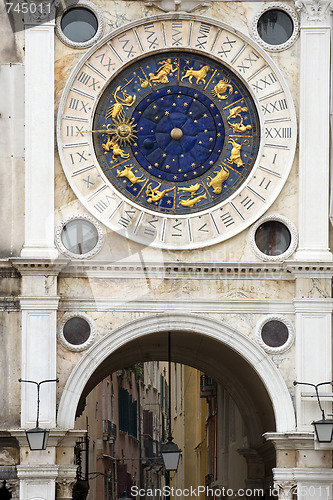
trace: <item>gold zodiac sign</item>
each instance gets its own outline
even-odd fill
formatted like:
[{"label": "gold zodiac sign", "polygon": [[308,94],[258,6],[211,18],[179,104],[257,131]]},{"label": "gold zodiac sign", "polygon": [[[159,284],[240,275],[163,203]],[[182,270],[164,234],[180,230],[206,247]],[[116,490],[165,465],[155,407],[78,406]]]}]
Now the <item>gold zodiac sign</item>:
[{"label": "gold zodiac sign", "polygon": [[[232,128],[234,133],[242,133],[253,128],[251,125],[246,125],[246,127],[243,123],[243,118],[240,113],[243,112],[247,112],[249,108],[245,107],[237,106],[229,110],[229,115],[227,118],[228,123]],[[229,120],[239,117],[241,121],[239,122],[234,123]]]},{"label": "gold zodiac sign", "polygon": [[[112,94],[114,98],[115,102],[107,111],[105,117],[106,120],[111,117],[113,120],[117,118],[124,120],[125,118],[124,106],[131,107],[135,103],[136,99],[136,95],[129,95],[125,89],[125,88],[132,80],[128,81],[124,87],[118,86],[113,94]],[[118,92],[122,93],[123,97],[118,96]]]},{"label": "gold zodiac sign", "polygon": [[186,207],[192,207],[202,199],[206,199],[206,193],[198,196],[194,198],[189,198],[185,200],[181,200],[180,199],[179,204]]},{"label": "gold zodiac sign", "polygon": [[229,89],[229,94],[230,96],[233,92],[233,87],[228,79],[224,78],[224,79],[219,81],[215,86],[213,90],[211,90],[212,95],[220,100],[224,100],[228,98],[227,90]]},{"label": "gold zodiac sign", "polygon": [[117,177],[126,177],[132,184],[132,185],[138,182],[142,182],[145,180],[141,178],[144,176],[142,175],[139,177],[135,175],[132,171],[132,170],[134,167],[135,166],[130,167],[126,166],[125,165],[124,170],[120,171],[121,170],[117,170]]},{"label": "gold zodiac sign", "polygon": [[218,166],[222,169],[219,171],[214,171],[215,176],[214,177],[208,176],[207,179],[208,180],[207,185],[208,187],[212,187],[215,194],[220,194],[222,191],[222,185],[224,181],[228,179],[229,175],[229,171],[225,166],[221,165]]},{"label": "gold zodiac sign", "polygon": [[159,191],[160,186],[161,188],[161,183],[159,183],[156,187],[152,189],[151,185],[153,184],[149,183],[147,187],[146,193],[147,201],[148,203],[157,202],[162,198],[169,192],[176,189],[175,187],[166,189]]},{"label": "gold zodiac sign", "polygon": [[102,146],[106,152],[105,153],[106,155],[108,151],[112,150],[112,159],[116,161],[116,156],[120,156],[122,158],[127,159],[131,156],[127,153],[125,153],[114,139],[108,138],[107,142],[104,144],[102,144]]},{"label": "gold zodiac sign", "polygon": [[230,163],[235,163],[238,168],[243,167],[244,165],[243,161],[242,161],[240,153],[242,145],[237,143],[237,142],[232,139],[230,139],[227,143],[231,143],[233,147],[232,148],[230,157],[226,160]]},{"label": "gold zodiac sign", "polygon": [[198,84],[202,81],[205,85],[205,79],[210,68],[207,64],[200,69],[199,70],[195,70],[192,68],[187,69],[185,75],[182,76],[181,81],[183,81],[185,77],[189,79],[189,83],[192,84],[192,78],[194,77],[196,80],[196,84]]},{"label": "gold zodiac sign", "polygon": [[201,184],[197,183],[188,187],[180,187],[179,186],[178,191],[189,192],[191,195],[192,198],[196,192],[201,186]]},{"label": "gold zodiac sign", "polygon": [[[155,73],[149,73],[149,78],[151,82],[158,83],[167,83],[169,82],[168,75],[177,71],[179,67],[179,63],[175,63],[177,67],[173,68],[171,57],[167,59],[158,63],[158,64],[162,66]],[[144,82],[148,81],[147,80],[143,80],[145,81],[141,82],[141,86],[143,86],[143,82]],[[148,84],[144,83],[145,88]]]}]

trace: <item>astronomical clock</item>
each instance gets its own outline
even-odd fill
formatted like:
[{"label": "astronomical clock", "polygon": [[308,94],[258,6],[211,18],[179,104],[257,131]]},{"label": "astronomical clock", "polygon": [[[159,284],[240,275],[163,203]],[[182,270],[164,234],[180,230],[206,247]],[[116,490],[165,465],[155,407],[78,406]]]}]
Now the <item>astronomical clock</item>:
[{"label": "astronomical clock", "polygon": [[226,25],[195,16],[183,14],[175,19],[163,15],[133,23],[122,30],[115,31],[87,53],[72,73],[61,99],[58,123],[58,143],[61,161],[70,185],[87,210],[108,227],[141,244],[174,249],[196,248],[216,243],[231,237],[250,225],[267,210],[279,194],[289,173],[294,155],[296,137],[294,108],[288,89],[278,70],[261,48]]}]

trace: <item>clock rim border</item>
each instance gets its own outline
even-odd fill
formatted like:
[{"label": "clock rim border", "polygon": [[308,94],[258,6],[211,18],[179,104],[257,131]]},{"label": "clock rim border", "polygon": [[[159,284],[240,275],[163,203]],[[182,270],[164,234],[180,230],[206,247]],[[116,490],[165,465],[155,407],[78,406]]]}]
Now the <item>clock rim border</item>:
[{"label": "clock rim border", "polygon": [[[233,33],[257,51],[274,73],[285,95],[288,105],[290,120],[290,125],[293,131],[293,135],[290,139],[289,148],[292,155],[288,158],[289,167],[283,178],[280,178],[278,186],[271,198],[267,207],[263,206],[250,218],[244,221],[232,231],[203,241],[174,244],[152,241],[144,241],[144,239],[121,229],[117,230],[96,215],[89,203],[82,199],[81,191],[67,179],[66,162],[63,157],[61,133],[61,123],[64,113],[64,109],[68,95],[79,71],[93,54],[104,45],[121,34],[151,22],[173,21],[175,16],[169,13],[165,13],[139,19],[125,24],[103,36],[100,40],[86,51],[73,68],[61,92],[57,113],[57,121],[56,132],[58,153],[63,172],[73,192],[79,201],[89,212],[93,216],[109,229],[136,243],[164,249],[177,250],[195,249],[214,245],[230,239],[253,224],[269,210],[280,194],[290,174],[296,156],[297,136],[297,120],[294,102],[286,80],[277,65],[269,54],[252,38],[226,23],[207,16],[187,13],[177,14],[177,20],[182,20],[190,22],[204,22],[216,28]],[[234,199],[239,193],[239,189],[244,189],[244,183],[228,198],[222,202],[202,212],[177,216],[168,214],[164,214],[141,207],[119,193],[116,189],[105,177],[98,162],[96,168],[102,173],[106,184],[110,186],[125,203],[147,214],[154,215],[162,219],[179,220],[184,220],[208,215]],[[172,51],[180,51],[193,50],[201,54],[207,54],[207,52],[192,48],[188,45],[173,49],[169,46],[162,49],[155,49],[142,53],[121,65],[106,81],[101,91],[97,94],[91,114],[93,118],[93,112],[107,84],[123,70],[134,62],[150,55],[166,53]],[[261,132],[263,123],[261,110],[258,105],[259,101],[254,94],[247,80],[231,68],[234,73],[245,83],[252,97],[257,108],[260,122]],[[253,167],[250,175],[247,179],[247,185],[257,169],[256,164],[260,162],[264,145],[261,140],[256,162]],[[92,146],[92,139],[90,135],[88,143]],[[209,54],[214,60],[218,60],[213,55]],[[95,157],[94,147],[92,150]],[[226,61],[221,61],[223,65]]]}]

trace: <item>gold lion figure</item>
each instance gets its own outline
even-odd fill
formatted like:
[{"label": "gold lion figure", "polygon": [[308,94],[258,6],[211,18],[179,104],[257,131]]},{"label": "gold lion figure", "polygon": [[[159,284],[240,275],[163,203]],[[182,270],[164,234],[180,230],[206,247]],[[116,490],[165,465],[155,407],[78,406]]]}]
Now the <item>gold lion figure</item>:
[{"label": "gold lion figure", "polygon": [[233,92],[233,87],[228,79],[224,78],[224,79],[219,81],[211,92],[213,96],[218,98],[220,100],[224,100],[228,98],[227,89],[230,96]]},{"label": "gold lion figure", "polygon": [[198,84],[202,81],[205,85],[205,79],[209,70],[210,70],[210,66],[206,65],[201,68],[202,69],[196,70],[192,68],[187,69],[185,75],[182,76],[181,81],[185,80],[184,79],[184,78],[188,78],[190,83],[192,84],[192,77],[196,78],[196,84]]}]

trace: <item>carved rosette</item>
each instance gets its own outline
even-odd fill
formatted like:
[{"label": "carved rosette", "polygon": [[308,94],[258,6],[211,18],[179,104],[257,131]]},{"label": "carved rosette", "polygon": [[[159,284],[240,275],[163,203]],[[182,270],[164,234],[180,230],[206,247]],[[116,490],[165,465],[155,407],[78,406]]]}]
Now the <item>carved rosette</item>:
[{"label": "carved rosette", "polygon": [[295,8],[300,12],[301,16],[301,25],[307,24],[317,26],[321,24],[325,24],[326,25],[330,23],[330,16],[333,10],[333,3],[328,0],[295,0]]},{"label": "carved rosette", "polygon": [[71,500],[72,498],[72,493],[73,487],[76,481],[76,479],[71,477],[60,477],[56,479],[57,491],[57,500]]},{"label": "carved rosette", "polygon": [[297,487],[296,483],[292,481],[285,481],[281,482],[274,482],[274,489],[278,491],[278,496],[279,500],[293,500],[293,496],[296,491]]}]

